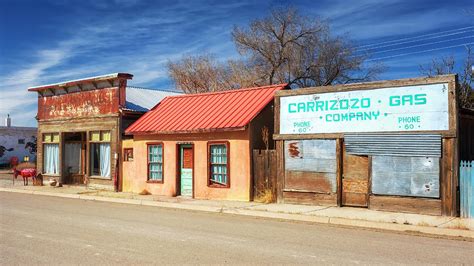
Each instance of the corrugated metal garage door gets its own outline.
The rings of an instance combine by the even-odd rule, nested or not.
[[[374,155],[397,156],[406,156],[411,157],[415,156],[426,157],[441,157],[441,135],[437,134],[345,134],[344,139],[345,148],[347,153],[359,155]]]

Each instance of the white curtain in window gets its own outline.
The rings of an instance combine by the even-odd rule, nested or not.
[[[79,173],[80,169],[81,161],[81,144],[79,143],[66,143],[65,146],[65,164],[66,170],[70,173],[75,173],[73,174]]]
[[[100,166],[100,176],[105,177],[110,177],[111,165],[111,164],[110,143],[101,143],[99,146],[99,152],[100,160],[99,158]]]
[[[44,147],[44,172],[48,174],[58,174],[59,172],[59,145],[57,144],[45,144]]]

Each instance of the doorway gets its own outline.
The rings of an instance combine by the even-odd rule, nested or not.
[[[63,183],[68,184],[82,184],[84,179],[85,167],[85,151],[86,147],[85,142],[85,132],[76,132],[72,133],[64,133],[64,155],[63,172],[64,174]]]
[[[189,197],[193,197],[194,195],[193,187],[194,167],[194,146],[191,144],[178,144],[177,169],[177,195]]]
[[[364,207],[368,207],[369,181],[369,157],[364,155],[360,155],[348,154],[344,148],[342,179],[342,206]]]

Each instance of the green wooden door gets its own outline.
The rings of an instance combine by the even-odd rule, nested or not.
[[[193,150],[192,146],[188,145],[184,146],[183,144],[180,149],[180,155],[181,153],[180,160],[181,158],[180,167],[180,190],[182,196],[188,196],[192,197],[193,187],[193,162],[194,164],[193,155]]]

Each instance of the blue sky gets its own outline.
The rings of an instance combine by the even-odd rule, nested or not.
[[[474,43],[474,1],[428,1],[370,0],[350,1],[346,0],[252,1],[248,0],[232,1],[190,1],[92,0],[70,1],[65,0],[47,1],[0,0],[0,117],[2,123],[8,112],[12,116],[14,126],[36,126],[36,94],[27,92],[27,87],[84,77],[117,72],[127,72],[135,75],[130,85],[167,89],[171,87],[166,68],[166,60],[179,58],[183,55],[207,52],[215,54],[219,60],[239,57],[229,35],[233,25],[245,26],[250,20],[266,16],[272,6],[290,4],[300,9],[303,14],[327,20],[334,34],[347,35],[362,49],[372,48],[372,59],[383,63],[386,69],[379,79],[393,79],[420,76],[419,65],[430,62],[433,57],[454,55],[459,63],[465,55],[463,44]]]

